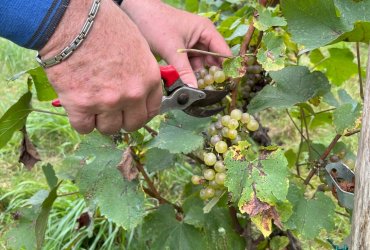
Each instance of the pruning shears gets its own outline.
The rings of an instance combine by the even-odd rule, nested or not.
[[[171,65],[166,66],[161,66],[160,69],[161,77],[164,83],[164,88],[166,92],[166,95],[162,97],[160,112],[162,114],[174,109],[179,109],[192,116],[197,117],[209,117],[223,110],[225,107],[220,107],[209,109],[203,108],[218,103],[230,92],[226,90],[202,90],[190,87],[182,81],[177,70]],[[61,102],[57,99],[52,102],[53,107],[61,107]]]
[[[211,116],[223,110],[225,107],[221,107],[210,109],[205,109],[205,107],[215,104],[221,101],[229,92],[225,90],[202,90],[190,87],[183,82],[180,77],[178,72],[176,70],[171,64],[167,66],[160,66],[161,77],[164,83],[164,86],[167,96],[163,96],[161,106],[160,113],[164,113],[170,110],[175,109],[179,109],[192,116],[199,117],[206,117]]]

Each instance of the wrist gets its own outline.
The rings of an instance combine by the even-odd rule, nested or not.
[[[39,51],[40,56],[47,58],[54,56],[58,53],[70,43],[72,39],[74,39],[81,29],[83,24],[86,19],[86,15],[91,7],[92,0],[71,0],[68,8],[52,36],[45,46]]]

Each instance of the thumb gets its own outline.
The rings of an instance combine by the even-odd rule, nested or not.
[[[198,87],[197,82],[197,80],[194,73],[189,60],[186,53],[179,53],[175,50],[170,53],[164,58],[168,64],[173,65],[179,73],[180,77],[184,83],[192,87],[196,88]]]

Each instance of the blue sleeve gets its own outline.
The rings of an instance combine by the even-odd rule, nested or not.
[[[64,14],[69,3],[69,0],[0,0],[0,37],[3,37],[23,47],[36,50],[40,50],[45,45],[52,35]]]

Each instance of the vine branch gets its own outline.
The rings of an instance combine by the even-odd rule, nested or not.
[[[320,160],[323,161],[325,160],[330,153],[331,151],[342,136],[343,135],[337,134],[326,149],[322,155],[321,154]],[[315,175],[318,169],[318,167],[314,166],[310,171],[304,182],[305,185],[309,184],[309,183],[314,175]],[[321,167],[321,165],[318,166]]]

